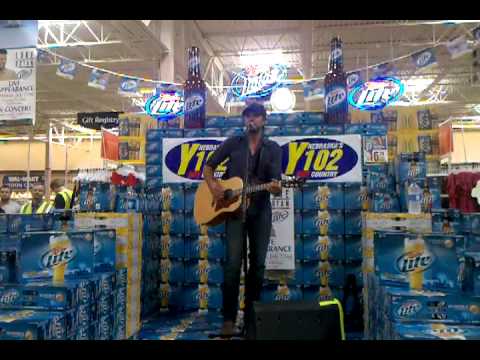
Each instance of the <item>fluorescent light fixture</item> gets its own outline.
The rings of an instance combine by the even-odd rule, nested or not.
[[[75,25],[86,22],[85,20],[38,20],[38,23],[39,27],[43,27],[42,26],[46,27],[54,25]]]
[[[243,66],[256,65],[266,65],[277,64],[288,65],[288,61],[285,55],[281,49],[275,50],[257,51],[247,52],[243,52],[240,56],[240,61]]]

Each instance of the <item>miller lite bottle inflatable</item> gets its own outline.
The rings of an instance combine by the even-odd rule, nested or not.
[[[188,73],[184,88],[184,128],[205,128],[206,106],[206,86],[200,74],[200,68],[199,49],[196,47],[192,47],[188,49]]]
[[[329,68],[324,80],[325,92],[325,108],[326,120],[328,124],[343,124],[348,123],[348,109],[347,94],[346,75],[343,69],[343,59],[342,42],[337,36],[331,40],[331,50],[329,62]]]

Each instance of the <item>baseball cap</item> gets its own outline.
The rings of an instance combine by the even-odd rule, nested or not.
[[[251,116],[251,115],[256,116],[262,116],[266,119],[266,111],[263,105],[258,103],[250,103],[242,112],[242,117]]]

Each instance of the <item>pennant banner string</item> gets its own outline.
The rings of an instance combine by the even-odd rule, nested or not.
[[[78,64],[81,66],[92,69],[96,69],[115,76],[136,80],[148,83],[161,84],[176,86],[183,86],[183,84],[144,78],[121,73],[116,72],[91,65],[67,58],[67,57],[60,55],[47,49],[39,49],[39,50],[50,54],[61,59],[67,60]],[[356,72],[374,68],[380,65],[388,63],[393,63],[410,57],[415,54],[447,44],[447,42],[438,42],[419,50],[418,49],[407,54],[395,58],[389,61],[384,61],[379,63],[366,66],[348,71],[348,73]],[[322,77],[314,77],[310,79],[294,80],[283,80],[282,83],[292,85],[312,81],[325,79],[323,75]],[[212,86],[207,83],[208,88],[215,89],[223,88],[227,89],[237,87],[235,86],[228,85],[220,86]]]

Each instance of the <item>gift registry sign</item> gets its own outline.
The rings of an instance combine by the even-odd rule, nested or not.
[[[269,246],[268,247],[266,261],[265,265],[267,270],[295,270],[295,261],[294,220],[294,197],[293,189],[282,189],[282,194],[278,196],[271,195],[272,211],[272,227]]]
[[[269,138],[278,143],[282,150],[282,173],[287,176],[293,176],[305,178],[310,181],[335,182],[361,182],[362,178],[361,157],[361,135],[340,135],[338,136],[309,136],[273,137]],[[226,138],[222,137],[210,138],[163,138],[163,177],[165,183],[174,183],[195,182],[203,180],[203,170],[207,161]],[[229,159],[227,157],[215,170],[215,178],[222,178],[227,168]]]

